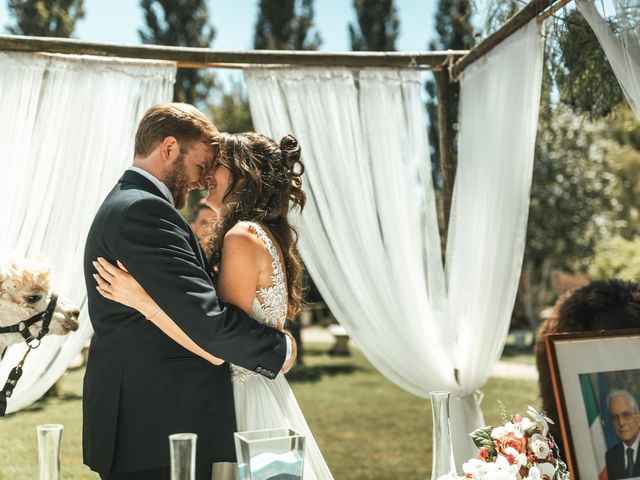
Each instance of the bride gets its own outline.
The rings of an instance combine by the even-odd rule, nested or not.
[[[301,263],[295,248],[297,237],[288,217],[290,209],[296,206],[303,209],[306,198],[300,179],[304,169],[297,140],[288,134],[278,144],[268,137],[256,133],[230,134],[221,133],[214,165],[205,177],[209,185],[209,192],[205,202],[217,212],[217,223],[206,249],[210,257],[209,263],[219,297],[225,302],[235,304],[257,321],[282,330],[286,319],[293,319],[300,308],[302,283]],[[231,365],[237,428],[241,431],[288,427],[305,435],[306,441],[303,479],[329,480],[333,478],[312,435],[290,387],[282,372],[273,381],[255,372]],[[111,284],[108,298],[139,310],[153,301],[121,263],[116,267],[101,259],[102,266],[116,276],[108,280]],[[231,480],[237,478],[235,465],[219,464],[214,466],[214,480]],[[207,360],[219,364],[224,361],[207,354]]]

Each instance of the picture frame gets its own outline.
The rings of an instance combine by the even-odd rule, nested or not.
[[[565,458],[573,480],[593,480],[604,478],[603,469],[622,469],[616,461],[621,442],[607,406],[608,393],[616,391],[614,395],[620,395],[619,391],[629,392],[640,404],[640,329],[627,330],[582,332],[550,334],[545,336],[547,353],[562,439],[565,446]],[[633,476],[618,477],[609,474],[609,479],[618,478],[640,479],[640,465],[636,465]],[[633,418],[639,428],[636,436],[640,437],[640,412]],[[636,464],[640,464],[640,455],[636,453]],[[622,435],[628,435],[625,430]]]

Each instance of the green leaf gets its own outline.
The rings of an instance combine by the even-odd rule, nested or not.
[[[469,435],[473,440],[475,445],[479,448],[485,447],[491,450],[493,449],[494,442],[491,436],[491,432],[494,428],[490,426],[486,426],[476,430]]]

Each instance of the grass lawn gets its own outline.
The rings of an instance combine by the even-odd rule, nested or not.
[[[353,480],[407,478],[430,478],[431,449],[430,409],[428,401],[410,395],[383,378],[356,349],[352,357],[336,359],[325,355],[326,345],[307,345],[306,367],[298,366],[289,377],[300,405],[336,480]],[[60,383],[61,397],[43,400],[16,414],[0,419],[0,480],[34,480],[37,476],[36,425],[46,423],[61,423],[65,426],[62,445],[62,476],[63,480],[98,479],[82,464],[81,445],[81,392],[83,369],[66,373]],[[501,399],[510,411],[525,411],[528,404],[539,406],[537,383],[529,381],[491,379],[484,389],[485,395],[483,405],[487,423],[495,424],[501,421],[497,400]]]

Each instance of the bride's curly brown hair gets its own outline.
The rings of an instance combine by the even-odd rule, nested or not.
[[[267,227],[275,238],[282,252],[285,266],[288,295],[288,318],[293,319],[299,310],[302,302],[302,265],[296,249],[298,236],[288,217],[290,210],[297,207],[302,211],[306,202],[306,195],[302,188],[301,176],[304,172],[304,167],[301,157],[301,149],[296,139],[290,135],[283,137],[279,144],[267,136],[251,132],[237,134],[221,133],[218,138],[217,161],[230,172],[231,182],[223,200],[229,211],[220,220],[216,226],[208,247],[211,254],[215,277],[217,277],[222,255],[222,250],[225,234],[239,221],[251,221]]]

